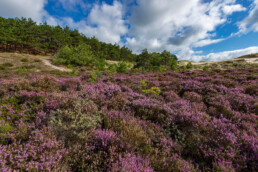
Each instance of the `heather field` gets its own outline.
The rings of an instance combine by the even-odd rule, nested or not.
[[[16,75],[12,74],[0,74],[0,171],[119,171],[147,172],[158,171],[174,171],[178,172],[199,171],[245,171],[249,172],[257,170],[258,152],[257,121],[258,106],[257,101],[258,82],[257,69],[242,69],[207,71],[196,71],[148,73],[144,74],[116,74],[112,76],[106,73],[88,73],[73,77],[59,75],[43,74]]]

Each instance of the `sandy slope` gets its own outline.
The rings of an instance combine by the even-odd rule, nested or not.
[[[244,60],[249,63],[258,63],[258,57],[253,57],[255,58],[245,58],[233,59],[229,60],[219,61],[213,62],[215,61],[205,62],[192,62],[192,64],[196,65],[209,64],[218,63],[231,61],[235,61]]]
[[[51,62],[51,58],[54,58],[50,56],[38,56],[26,54],[10,53],[0,53],[0,64],[2,64],[8,62],[13,64],[14,65],[13,68],[22,67],[22,66],[31,65],[35,66],[36,71],[41,70],[56,70],[64,72],[71,72],[72,70],[61,66],[57,66],[52,64]],[[25,63],[20,60],[24,59],[25,58],[29,60],[29,62],[27,63]]]

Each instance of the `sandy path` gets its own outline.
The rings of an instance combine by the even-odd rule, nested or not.
[[[38,59],[40,60],[46,65],[52,68],[53,69],[65,72],[70,72],[73,70],[65,68],[56,66],[52,64],[51,63],[49,59],[45,59],[41,58],[42,59]]]

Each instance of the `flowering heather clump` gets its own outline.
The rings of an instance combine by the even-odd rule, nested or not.
[[[90,81],[91,75],[87,74],[73,78],[66,76],[57,76],[48,74],[12,75],[0,75],[0,171],[140,171],[144,172],[163,171],[253,171],[257,168],[258,143],[257,128],[257,116],[258,112],[257,95],[257,69],[235,69],[233,70],[201,71],[168,72],[137,74],[117,74],[110,76],[104,73],[93,82]]]
[[[128,153],[127,155],[126,153],[124,157],[120,156],[119,155],[119,160],[114,164],[112,164],[112,171],[117,172],[123,171],[140,172],[138,171],[147,172],[153,172],[154,170],[150,167],[149,162],[141,157]]]
[[[50,129],[46,128],[42,128],[44,129],[37,131],[36,129],[31,135],[26,143],[18,140],[13,141],[13,143],[8,145],[0,145],[0,160],[1,170],[6,171],[18,170],[21,171],[61,171],[67,169],[66,162],[66,156],[67,152],[65,148],[63,147],[62,143],[58,142],[53,134]]]

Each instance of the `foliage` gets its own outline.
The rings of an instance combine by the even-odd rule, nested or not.
[[[140,85],[141,87],[146,88],[147,86],[146,80],[142,79]]]
[[[17,51],[22,53],[39,54],[55,54],[60,48],[65,47],[63,51],[67,51],[65,52],[68,53],[67,47],[77,47],[81,44],[86,44],[91,47],[92,53],[94,57],[107,59],[112,60],[116,60],[135,61],[135,57],[136,55],[132,53],[132,51],[125,47],[120,47],[115,44],[108,44],[100,41],[94,37],[92,38],[88,38],[82,34],[79,33],[78,30],[72,30],[67,26],[63,28],[59,26],[51,26],[46,23],[38,24],[31,19],[21,18],[22,19],[16,18],[15,19],[11,18],[7,19],[0,17],[0,51],[15,52]],[[74,63],[79,63],[76,59],[70,59]],[[65,61],[70,60],[66,56]],[[61,59],[55,62],[60,62],[62,63]],[[85,46],[80,47],[85,49]]]
[[[151,87],[150,89],[142,90],[143,93],[148,94],[153,94],[158,95],[162,92],[161,91],[158,87]]]
[[[147,49],[144,49],[141,54],[137,56],[135,68],[142,68],[142,70],[150,71],[163,69],[161,68],[164,66],[170,68],[175,71],[177,71],[177,57],[169,52],[165,50],[161,53],[155,53],[157,52],[151,53],[149,53]]]
[[[123,62],[118,63],[116,70],[117,73],[127,73],[128,71],[128,66],[126,62],[122,61]]]
[[[203,67],[203,71],[208,71],[210,69],[207,67]]]
[[[21,59],[21,63],[22,62],[26,63],[29,62],[29,59],[25,58]]]
[[[193,66],[191,62],[189,62],[186,66],[187,69],[192,69],[193,67]]]
[[[49,126],[51,126],[56,134],[57,138],[63,140],[66,144],[70,144],[75,141],[79,139],[84,139],[90,131],[90,130],[99,128],[101,123],[101,116],[97,106],[91,101],[90,101],[83,99],[79,98],[74,100],[69,100],[65,105],[56,111],[53,111],[50,118],[49,122]]]
[[[1,64],[1,66],[6,67],[13,67],[14,65],[12,63],[8,62]]]
[[[93,65],[93,61],[94,59],[91,49],[88,45],[84,44],[80,44],[79,46],[74,48],[70,48],[67,46],[63,47],[58,51],[55,60],[54,58],[54,63],[61,64],[71,65],[78,66],[88,66]]]
[[[177,57],[169,52],[165,50],[161,53],[149,53],[147,49],[146,49],[139,55],[134,54],[131,50],[126,47],[120,47],[120,45],[101,42],[96,38],[88,38],[84,35],[79,33],[78,30],[72,30],[67,26],[63,28],[59,26],[51,26],[45,23],[38,24],[31,19],[22,18],[8,19],[0,17],[0,36],[0,47],[0,51],[9,52],[16,52],[45,55],[48,54],[55,55],[53,62],[56,64],[63,64],[75,67],[86,66],[95,67],[96,70],[103,71],[105,70],[106,64],[105,60],[110,60],[121,61],[117,66],[116,72],[121,73],[126,73],[129,67],[125,62],[136,62],[135,68],[140,68],[144,71],[150,71],[162,69],[169,69],[170,68],[175,71],[177,70]],[[111,66],[111,71],[114,71],[114,66]],[[22,62],[28,62],[27,60],[23,59]]]
[[[199,70],[188,70],[181,72],[168,71],[155,73],[135,74],[117,74],[107,77],[108,73],[92,72],[74,77],[49,74],[36,74],[16,75],[10,74],[0,75],[0,171],[124,171],[246,171],[255,171],[257,164],[257,84],[257,69],[235,69],[231,70],[203,71]]]

